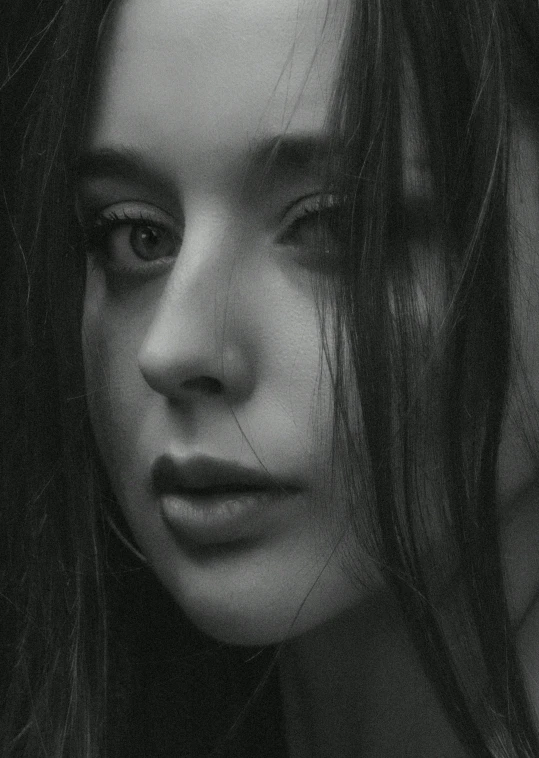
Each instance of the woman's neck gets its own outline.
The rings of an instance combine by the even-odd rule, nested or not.
[[[313,631],[283,646],[280,662],[280,674],[290,758],[371,758],[388,755],[393,757],[445,755],[453,757],[461,755],[456,741],[425,677],[396,610],[385,596],[379,595],[365,601],[359,606]]]

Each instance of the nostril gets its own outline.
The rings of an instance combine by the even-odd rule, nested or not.
[[[206,394],[211,394],[215,395],[220,394],[224,391],[223,384],[218,379],[208,376],[199,376],[184,381],[182,386],[184,390],[197,391]]]
[[[151,389],[172,401],[182,402],[188,399],[216,398],[239,399],[252,391],[254,378],[253,365],[246,349],[233,343],[224,347],[215,345],[196,330],[182,329],[179,333],[153,325],[154,331],[147,336],[138,354],[138,364],[142,377]]]

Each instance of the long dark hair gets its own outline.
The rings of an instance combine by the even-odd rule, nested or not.
[[[511,99],[529,97],[520,72],[538,63],[532,35],[518,21],[528,10],[523,0],[514,10],[492,0],[359,0],[354,3],[334,106],[334,153],[328,171],[342,195],[340,274],[335,280],[337,321],[335,339],[336,445],[345,447],[352,512],[360,535],[365,531],[353,506],[360,491],[370,500],[369,530],[385,579],[398,598],[427,672],[465,750],[476,756],[539,756],[505,600],[496,514],[496,461],[510,374],[509,245],[506,201]],[[35,28],[18,49],[22,72],[4,83],[3,92],[20,84],[22,117],[13,137],[18,160],[7,177],[10,199],[4,218],[10,242],[2,303],[2,497],[0,534],[4,713],[0,741],[2,756],[99,756],[137,753],[116,723],[137,718],[132,693],[142,687],[134,672],[143,666],[151,634],[173,633],[158,620],[146,626],[146,643],[129,622],[133,610],[173,618],[180,665],[166,692],[176,691],[183,755],[207,755],[240,713],[260,670],[268,663],[263,652],[254,659],[262,663],[238,692],[237,673],[244,658],[196,635],[144,568],[137,567],[111,538],[105,515],[115,508],[96,455],[85,404],[80,337],[85,262],[75,217],[72,167],[77,157],[99,26],[107,1],[66,0],[40,5]],[[415,221],[403,195],[401,128],[404,84],[412,71],[423,143],[432,176],[432,209]],[[264,754],[239,730],[233,755]],[[236,696],[237,710],[213,692],[223,685]],[[137,653],[132,663],[120,654],[125,638]],[[278,742],[278,703],[271,731],[275,755]],[[423,254],[419,266],[411,240],[418,237]],[[131,577],[136,576],[137,592],[128,592]],[[360,399],[351,412],[350,390]]]
[[[346,183],[345,196],[353,198],[347,221],[350,243],[339,300],[337,334],[347,334],[350,357],[342,372],[342,385],[352,363],[362,410],[362,444],[347,445],[357,452],[355,471],[365,466],[364,449],[371,460],[369,490],[375,513],[373,526],[386,579],[398,597],[426,669],[462,743],[471,755],[532,756],[538,750],[505,597],[496,501],[497,456],[510,378],[511,320],[507,185],[511,111],[524,92],[513,58],[518,57],[523,70],[530,54],[514,31],[516,18],[502,3],[449,1],[443,5],[427,2],[355,3],[356,20],[336,109],[346,143],[346,164],[356,169]],[[416,78],[423,143],[431,170],[435,207],[423,225],[415,226],[402,195],[400,119],[405,60]]]

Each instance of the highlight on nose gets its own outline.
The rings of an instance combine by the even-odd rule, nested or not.
[[[151,328],[140,350],[138,357],[139,368],[147,384],[155,391],[164,396],[171,398],[200,395],[213,396],[223,395],[228,398],[248,395],[253,386],[253,365],[248,357],[246,348],[241,348],[239,334],[237,341],[234,335],[228,335],[225,342],[209,339],[197,330],[193,331],[186,325],[183,330],[181,324],[173,328],[162,323]]]

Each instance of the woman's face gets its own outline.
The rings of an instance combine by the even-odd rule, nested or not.
[[[319,165],[324,153],[325,123],[335,78],[347,4],[328,0],[129,0],[120,4],[102,32],[99,73],[82,169],[80,207],[86,222],[95,217],[84,310],[83,341],[89,403],[96,438],[118,500],[138,544],[156,573],[193,621],[214,637],[240,644],[268,643],[301,633],[356,603],[360,597],[346,576],[342,559],[350,545],[345,506],[329,466],[332,437],[332,398],[313,287],[317,276],[314,214],[322,203]]]

